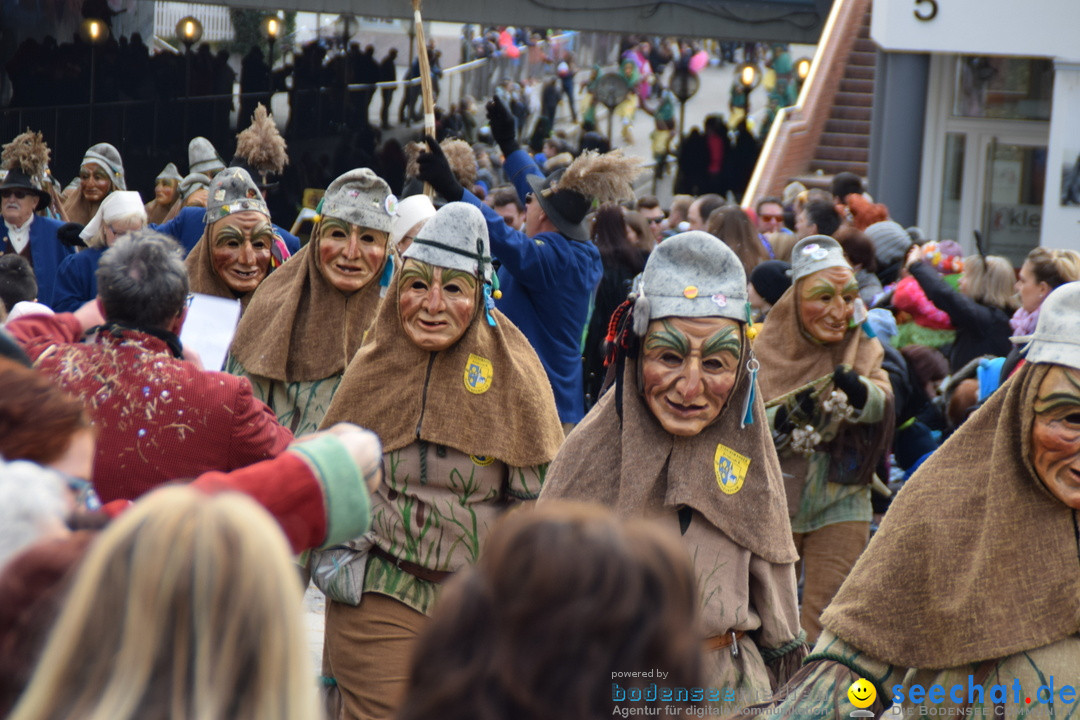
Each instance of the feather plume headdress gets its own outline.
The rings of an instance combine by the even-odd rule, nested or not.
[[[50,157],[50,150],[45,142],[41,133],[28,130],[14,138],[11,142],[4,145],[0,157],[0,164],[4,169],[20,171],[35,181],[40,182],[45,174]]]
[[[583,153],[570,164],[565,171],[550,187],[550,192],[572,191],[598,202],[616,202],[634,198],[633,183],[640,171],[640,159],[623,155],[620,148],[603,154],[590,150]]]
[[[251,168],[261,175],[263,184],[267,183],[267,176],[281,174],[288,161],[286,142],[279,132],[266,107],[260,103],[253,114],[251,125],[237,135],[236,155],[244,159]]]
[[[446,138],[439,144],[445,156],[455,177],[461,185],[467,189],[471,189],[476,182],[478,170],[475,154],[471,146],[465,141],[455,138]],[[428,151],[426,144],[419,142],[408,143],[405,149],[406,157],[406,176],[415,178],[419,173],[418,158],[420,154]]]

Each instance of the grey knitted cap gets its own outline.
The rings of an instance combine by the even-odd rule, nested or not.
[[[911,237],[903,227],[894,221],[883,221],[869,225],[864,232],[874,245],[876,258],[881,265],[890,265],[903,259],[913,243]]]
[[[186,201],[193,193],[200,189],[209,187],[211,181],[209,177],[200,173],[191,173],[180,181],[179,189],[182,199]]]
[[[257,211],[269,217],[270,213],[261,194],[248,172],[240,168],[229,168],[220,172],[214,177],[209,186],[205,218],[205,222],[209,225],[231,214],[246,211]]]
[[[649,257],[637,287],[638,296],[634,306],[634,332],[640,336],[644,335],[651,320],[668,317],[720,317],[746,322],[747,283],[744,268],[738,257],[723,241],[704,231],[690,231],[675,235],[659,244]]]
[[[191,140],[188,147],[189,173],[196,173],[209,174],[223,170],[226,166],[210,141],[204,137],[198,136]]]
[[[1080,280],[1058,286],[1045,299],[1040,307],[1039,316],[1034,333],[1030,335],[1010,338],[1015,343],[1028,343],[1026,349],[1026,360],[1031,363],[1049,363],[1080,369]]]
[[[80,167],[89,164],[95,164],[106,170],[114,187],[120,190],[126,190],[125,172],[119,152],[114,146],[108,143],[99,143],[90,147],[84,155]]]
[[[321,203],[320,214],[324,217],[332,217],[341,219],[358,226],[389,233],[391,228],[392,213],[398,201],[391,193],[388,184],[367,167],[349,171],[335,179],[328,187]]]
[[[183,180],[182,176],[179,174],[177,166],[174,163],[169,162],[154,180],[174,180],[178,183]]]
[[[464,202],[451,202],[438,209],[433,217],[426,222],[402,257],[406,259],[411,258],[439,267],[463,270],[489,283],[492,273],[489,238],[487,224],[481,211],[472,205]]]
[[[792,268],[791,275],[793,283],[820,270],[835,267],[841,267],[852,269],[845,257],[842,249],[837,241],[827,235],[813,235],[802,239],[796,243],[792,250],[791,257]]]

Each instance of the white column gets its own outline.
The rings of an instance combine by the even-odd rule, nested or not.
[[[1055,69],[1044,201],[1040,238],[1040,244],[1047,247],[1080,249],[1080,205],[1062,206],[1062,187],[1063,171],[1066,166],[1073,168],[1080,159],[1080,61],[1057,59],[1055,63]]]

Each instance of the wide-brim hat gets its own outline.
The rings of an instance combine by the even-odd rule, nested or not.
[[[6,176],[0,184],[0,192],[9,189],[19,189],[28,191],[36,195],[38,200],[35,211],[41,211],[48,207],[50,200],[50,196],[48,192],[34,186],[31,178],[21,171],[17,169],[9,169]]]
[[[584,242],[589,241],[589,233],[584,220],[592,205],[592,200],[575,191],[561,190],[550,191],[550,185],[558,179],[559,172],[546,178],[536,175],[528,175],[527,180],[540,206],[561,234],[573,240]]]
[[[1024,349],[1026,360],[1030,363],[1049,363],[1080,369],[1080,280],[1058,286],[1045,299],[1040,307],[1039,316],[1034,333],[1010,338],[1013,343],[1027,345]]]

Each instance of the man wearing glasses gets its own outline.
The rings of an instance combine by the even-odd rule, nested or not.
[[[637,200],[636,209],[647,221],[655,242],[658,244],[665,238],[665,229],[664,222],[666,215],[661,207],[658,199],[653,195],[644,195]]]
[[[52,305],[55,276],[60,262],[74,250],[60,243],[57,238],[57,230],[63,225],[60,221],[34,214],[47,208],[51,199],[48,193],[35,187],[30,176],[18,168],[8,168],[8,174],[0,185],[0,208],[3,220],[2,237],[0,241],[0,255],[11,253],[19,254],[28,260],[33,268],[38,286],[38,301],[47,305]]]

